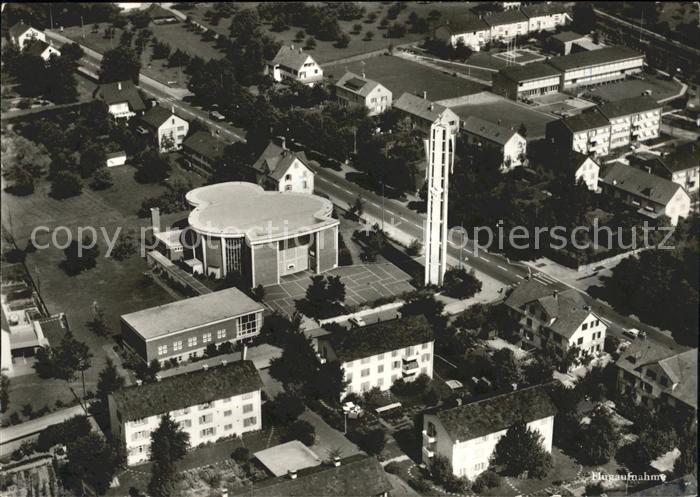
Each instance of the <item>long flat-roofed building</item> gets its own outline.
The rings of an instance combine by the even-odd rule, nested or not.
[[[258,335],[263,321],[263,306],[235,288],[223,290],[139,311],[121,316],[121,330],[124,343],[148,363],[155,359],[162,362],[172,359],[181,361],[203,355],[208,345],[213,344],[217,346],[225,342],[232,343]]]
[[[241,361],[210,368],[204,368],[190,372],[166,377],[153,383],[131,386],[118,390],[110,395],[108,400],[112,435],[126,445],[127,464],[132,465],[147,461],[150,453],[151,433],[159,426],[162,416],[169,414],[190,437],[190,447],[212,442],[224,437],[240,436],[244,433],[261,429],[261,397],[262,381],[252,361]]]
[[[662,105],[649,96],[643,95],[606,103],[598,107],[602,114],[610,120],[611,128],[610,149],[616,148],[658,137],[660,128]]]
[[[637,73],[643,69],[644,55],[628,48],[620,46],[611,46],[597,50],[574,53],[549,59],[548,63],[552,66],[561,71],[561,80],[560,89],[565,90],[583,86],[588,86],[613,81],[625,79],[627,75]]]
[[[559,91],[561,75],[559,70],[543,62],[535,62],[521,66],[514,66],[500,70],[493,78],[493,92],[513,100],[518,100],[524,98],[555,93]]]
[[[281,277],[309,270],[317,274],[338,267],[338,220],[332,217],[333,204],[327,199],[307,193],[266,191],[257,184],[242,182],[225,182],[193,189],[186,194],[186,200],[193,208],[188,218],[189,225],[200,240],[192,240],[195,259],[202,264],[204,273],[221,278],[232,272],[238,272],[246,277],[251,286],[279,284]]]

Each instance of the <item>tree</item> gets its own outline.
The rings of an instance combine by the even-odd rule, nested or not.
[[[404,24],[398,22],[394,22],[388,28],[387,33],[387,37],[392,38],[400,38],[405,35],[407,30]]]
[[[316,48],[317,44],[317,43],[314,37],[310,36],[306,40],[304,47],[305,50],[312,50]]]
[[[249,461],[251,456],[250,449],[243,447],[238,447],[232,452],[232,457],[237,463],[242,464]]]
[[[81,241],[72,240],[69,245],[64,251],[65,258],[59,265],[68,275],[72,276],[95,267],[99,251],[96,240],[92,239],[90,235],[84,234]]]
[[[10,398],[9,400],[9,395],[10,379],[6,375],[2,374],[0,377],[0,412],[5,413],[8,409]]]
[[[430,468],[431,474],[433,481],[439,485],[441,485],[450,478],[453,474],[451,465],[449,460],[445,456],[441,455],[437,455],[431,459]]]
[[[602,408],[597,408],[590,417],[590,423],[581,430],[579,449],[580,458],[590,465],[601,465],[607,463],[615,454],[620,437],[617,429],[608,412]]]
[[[82,191],[82,183],[80,178],[77,174],[67,171],[59,171],[52,180],[51,186],[50,195],[57,199],[64,199],[80,195]]]
[[[518,134],[524,138],[528,137],[527,136],[527,129],[524,123],[521,123],[518,129]]]
[[[363,197],[359,196],[357,197],[356,197],[354,202],[350,209],[350,212],[359,218],[360,217],[361,217],[364,211],[364,202]]]
[[[511,476],[517,476],[527,471],[529,478],[541,479],[548,473],[552,465],[551,455],[545,450],[542,444],[542,438],[538,431],[528,428],[524,421],[519,421],[509,428],[504,436],[499,439],[492,455],[492,464],[502,468],[505,474]]]
[[[277,423],[287,425],[294,421],[304,412],[305,406],[301,398],[296,393],[290,392],[280,392],[272,401],[268,402],[269,406],[269,412]]]
[[[305,446],[312,446],[315,441],[315,428],[309,422],[302,420],[297,420],[288,426],[287,430],[282,440],[285,441],[300,440]]]
[[[290,333],[286,338],[283,351],[281,356],[275,358],[270,361],[270,374],[284,384],[286,388],[300,389],[312,384],[314,377],[317,373],[318,365],[318,360],[314,349],[309,338],[308,338],[300,331],[295,331]]]
[[[367,430],[360,434],[360,439],[358,445],[364,450],[370,454],[375,455],[379,455],[385,447],[386,439],[384,431],[380,428],[376,428]]]
[[[673,470],[675,475],[679,476],[684,476],[690,474],[697,475],[697,428],[696,423],[692,420],[688,420],[683,427],[679,434],[679,449],[681,453],[675,462]]]
[[[108,169],[103,167],[94,172],[90,186],[94,190],[104,190],[109,188],[113,185],[113,181],[112,176]]]
[[[341,394],[345,389],[349,382],[345,380],[345,376],[344,371],[338,361],[328,361],[321,365],[317,375],[315,376],[312,395],[322,399],[329,403],[337,403]]]
[[[341,280],[340,276],[327,276],[327,297],[331,304],[341,304],[345,299],[346,293],[345,284]]]
[[[473,270],[467,271],[464,267],[458,268],[451,268],[445,272],[444,281],[444,290],[445,294],[451,297],[463,299],[470,298],[480,291],[482,287],[482,283],[474,274]]]
[[[69,382],[75,379],[77,372],[81,373],[83,392],[83,398],[86,394],[85,382],[84,375],[85,371],[90,368],[93,355],[90,351],[89,347],[83,342],[78,341],[69,330],[60,341],[55,358],[59,377]]]
[[[327,317],[335,315],[342,309],[342,304],[345,298],[345,286],[341,281],[339,276],[330,276],[326,278],[322,275],[316,275],[311,277],[311,283],[307,288],[305,298],[296,301],[297,309],[310,317],[319,318]]]
[[[480,494],[485,490],[498,487],[501,482],[500,476],[495,472],[490,470],[486,470],[478,475],[473,484],[472,489],[475,493]]]
[[[415,257],[420,255],[422,251],[423,246],[421,242],[417,239],[413,239],[409,245],[406,249],[406,254],[411,257]]]
[[[134,159],[134,165],[137,170],[134,177],[139,183],[155,183],[163,181],[167,178],[171,168],[167,160],[160,155],[154,148],[149,148],[136,155]]]
[[[87,325],[88,329],[97,335],[103,337],[107,336],[109,333],[109,328],[105,321],[103,309],[99,306],[97,302],[93,302],[93,318],[85,324]]]
[[[585,34],[589,33],[596,28],[596,15],[593,8],[593,5],[587,2],[578,2],[574,4],[572,12],[573,19],[572,24],[572,28],[577,32]]]
[[[184,457],[189,447],[189,434],[183,431],[181,427],[167,414],[161,418],[159,426],[151,433],[150,459],[153,463],[151,480],[148,485],[148,493],[155,497],[169,497],[174,495],[174,485],[176,473],[176,463]]]
[[[98,494],[105,494],[118,470],[124,466],[125,460],[125,454],[120,444],[108,442],[101,434],[91,432],[79,438],[67,441],[68,462],[65,469],[68,481],[72,483],[72,487],[79,488],[81,480],[92,486]]]
[[[493,356],[493,366],[498,373],[495,379],[497,388],[506,391],[510,391],[514,390],[513,385],[518,385],[522,380],[518,362],[515,357],[514,352],[508,348],[502,348],[495,352]]]
[[[125,379],[119,373],[114,363],[111,358],[107,357],[104,369],[99,373],[97,385],[97,396],[106,407],[108,395],[124,387],[125,383]]]
[[[82,150],[79,164],[80,174],[82,178],[87,178],[93,175],[97,171],[102,168],[105,168],[106,160],[106,154],[103,146],[96,143],[91,143]]]
[[[11,132],[2,134],[1,143],[1,148],[3,159],[2,175],[5,180],[13,182],[12,193],[24,195],[32,193],[34,189],[34,182],[46,172],[51,160],[45,147]]]
[[[350,37],[347,34],[343,33],[337,38],[335,45],[336,48],[341,48],[339,49],[345,48],[349,45],[350,41]]]
[[[119,47],[109,50],[104,53],[99,72],[100,83],[108,83],[120,81],[131,80],[137,85],[139,81],[139,75],[141,68],[141,62],[135,51],[125,46],[119,46]]]
[[[119,236],[110,255],[113,258],[118,261],[122,261],[135,254],[137,249],[137,244],[132,235],[122,231]]]
[[[45,68],[45,74],[47,85],[45,95],[50,101],[59,104],[73,102],[77,100],[78,95],[77,82],[75,78],[76,62],[65,55],[58,56],[52,55],[47,62]]]

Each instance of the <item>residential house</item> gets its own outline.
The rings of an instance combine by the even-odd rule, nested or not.
[[[313,86],[323,80],[323,71],[321,67],[308,53],[304,53],[301,47],[295,49],[294,45],[281,47],[272,61],[268,63],[267,68],[268,73],[273,77],[274,81],[281,82],[288,80],[292,80],[308,86]]]
[[[161,24],[166,24],[175,23],[179,22],[178,18],[173,11],[167,9],[156,3],[155,3],[148,7],[145,11],[148,15],[154,24],[160,25]]]
[[[129,119],[145,110],[145,105],[141,97],[137,88],[131,80],[102,84],[96,89],[95,96],[103,100],[108,107],[108,111],[114,120],[122,119]]]
[[[520,421],[524,421],[527,427],[540,435],[543,448],[550,453],[552,449],[553,429],[556,410],[544,386],[538,385],[451,408],[423,413],[422,450],[422,462],[429,466],[433,458],[438,455],[446,457],[450,463],[455,476],[468,478],[472,480],[489,467],[491,457],[498,442],[506,433],[509,428]]]
[[[546,130],[546,139],[562,150],[572,150],[587,155],[592,155],[597,158],[609,154],[611,128],[610,121],[596,108],[592,108],[577,115],[564,117],[558,120],[547,123]]]
[[[497,151],[500,159],[500,169],[504,172],[510,171],[516,167],[523,165],[526,160],[526,152],[527,140],[514,130],[484,120],[475,116],[471,116],[461,122],[461,128],[464,136],[468,144],[492,149]]]
[[[575,181],[583,181],[590,191],[599,192],[600,165],[591,157],[571,150],[568,155],[561,157],[557,154],[556,159],[552,160],[556,162],[556,169],[571,170]]]
[[[420,130],[423,134],[428,135],[430,131],[430,127],[437,122],[448,125],[451,131],[455,133],[459,131],[459,117],[449,108],[437,103],[427,100],[427,92],[425,92],[422,98],[410,93],[404,92],[398,100],[394,101],[393,108],[399,111],[403,117],[408,118],[416,129]]]
[[[500,2],[503,9],[504,10],[517,9],[521,6],[522,2],[518,1],[503,1],[505,2]]]
[[[21,51],[30,40],[39,40],[46,43],[46,37],[45,33],[22,22],[21,22],[9,28],[9,33],[10,41]]]
[[[528,32],[549,31],[553,31],[560,27],[565,25],[571,19],[563,2],[536,2],[520,7],[520,11],[528,18]]]
[[[217,137],[206,131],[197,131],[183,141],[182,146],[182,150],[185,162],[189,168],[194,170],[201,175],[208,176],[213,172],[215,164],[223,158],[225,148],[228,144],[223,142]]]
[[[520,10],[512,9],[494,13],[484,18],[490,29],[490,40],[495,41],[500,40],[507,41],[511,40],[517,36],[525,35],[528,33],[529,25],[528,19]]]
[[[561,55],[567,55],[571,53],[574,44],[582,40],[590,40],[589,36],[570,31],[564,31],[560,33],[550,36],[550,42],[554,50]]]
[[[675,226],[680,218],[686,218],[690,214],[691,204],[691,198],[681,185],[643,170],[617,162],[608,165],[601,178],[601,185],[604,193],[620,200],[626,204],[638,209],[638,213],[655,220],[666,215],[670,220],[671,224]]]
[[[147,461],[149,457],[152,432],[157,429],[163,415],[169,415],[189,436],[190,447],[194,447],[226,437],[241,436],[246,433],[261,429],[261,397],[262,381],[252,361],[241,361],[214,367],[206,367],[193,371],[165,377],[153,383],[129,386],[110,394],[108,399],[112,436],[126,445],[127,465],[133,465]]]
[[[583,86],[588,86],[625,79],[628,75],[641,72],[644,64],[644,54],[635,51],[623,46],[609,46],[597,50],[581,52],[555,57],[548,60],[549,64],[562,72],[560,87],[561,91],[568,90]]]
[[[273,190],[284,192],[314,193],[314,173],[311,168],[304,152],[293,152],[286,148],[286,141],[284,137],[275,141],[271,141],[252,167],[255,173],[257,183],[267,190]]]
[[[516,65],[499,70],[493,77],[492,92],[501,95],[512,100],[519,100],[536,96],[545,95],[558,92],[559,88],[561,75],[558,70],[543,62],[536,62],[524,65]]]
[[[189,129],[189,123],[184,119],[176,115],[174,107],[169,110],[160,106],[155,106],[148,110],[141,118],[141,123],[145,129],[149,132],[154,140],[156,145],[161,153],[180,149]]]
[[[645,170],[650,173],[672,181],[680,185],[690,194],[697,192],[700,184],[700,145],[697,141],[683,144],[670,151],[664,151],[659,154],[650,152],[643,152],[629,156],[629,165]]]
[[[50,44],[46,42],[36,38],[26,41],[23,51],[24,53],[42,58],[44,61],[48,61],[52,55],[59,56],[61,55],[59,50],[55,48]]]
[[[578,358],[586,354],[596,356],[602,354],[607,326],[592,310],[577,290],[567,290],[563,292],[553,291],[535,280],[527,280],[516,287],[507,298],[505,303],[514,313],[518,320],[523,341],[539,349],[548,349],[562,360],[574,346],[578,349]]]
[[[678,345],[669,338],[653,336],[635,339],[630,346],[624,350],[616,363],[617,371],[617,386],[619,392],[630,396],[637,402],[649,407],[670,406],[695,418],[697,409],[697,370],[698,348],[687,349]]]
[[[600,111],[611,123],[610,149],[626,146],[658,137],[661,120],[662,105],[648,95],[641,95],[603,104],[598,107]]]
[[[376,387],[383,391],[389,390],[396,380],[412,381],[422,374],[433,377],[433,350],[434,338],[431,328],[424,316],[412,316],[336,332],[318,338],[318,352],[323,360],[340,362],[344,377],[348,384],[345,391],[341,394],[341,400],[346,394],[353,393],[360,394]]]
[[[446,23],[435,30],[435,37],[455,46],[461,41],[467,47],[474,51],[479,51],[483,45],[489,42],[490,38],[490,27],[482,18],[471,15],[466,15],[450,19]]]
[[[341,105],[358,105],[366,107],[369,111],[369,116],[375,116],[383,112],[392,106],[392,92],[380,83],[366,78],[364,74],[360,76],[350,72],[346,72],[335,84],[336,96]]]
[[[376,458],[361,454],[356,454],[351,456],[291,472],[287,475],[270,478],[258,481],[247,487],[242,487],[233,490],[233,495],[260,497],[281,497],[322,495],[328,497],[363,496],[374,497],[387,497],[393,488],[381,464]]]
[[[179,362],[203,356],[208,346],[213,345],[219,346],[227,342],[234,343],[249,339],[259,334],[262,326],[264,307],[234,287],[227,289],[127,314],[121,316],[121,333],[124,344],[136,353],[138,357],[148,364],[155,359],[162,363],[174,360]]]

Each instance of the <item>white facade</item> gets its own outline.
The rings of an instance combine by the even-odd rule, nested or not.
[[[119,102],[121,103],[109,104],[108,109],[109,114],[113,116],[114,119],[121,119],[119,118],[129,119],[137,114],[130,110],[128,102]]]
[[[643,112],[610,118],[611,128],[610,145],[610,149],[622,147],[634,142],[643,141],[659,137],[659,133],[661,118],[661,108]]]
[[[447,238],[449,174],[453,172],[455,145],[455,134],[450,127],[439,123],[431,125],[429,139],[424,141],[426,150],[427,174],[427,207],[425,237],[424,241],[425,253],[425,285],[431,284],[442,285],[447,263]]]
[[[39,40],[46,42],[46,37],[45,33],[33,27],[29,27],[28,29],[12,40],[13,42],[18,48],[21,51],[29,41],[34,39]]]
[[[392,92],[379,83],[374,88],[365,95],[350,91],[340,86],[336,86],[336,95],[341,105],[347,106],[352,104],[361,105],[367,108],[369,116],[375,116],[390,108],[392,104]]]
[[[312,194],[314,190],[314,174],[300,159],[296,158],[279,178],[278,185],[278,191],[283,192],[295,192]]]
[[[422,435],[422,459],[425,464],[430,464],[430,460],[437,455],[445,456],[449,461],[455,476],[468,478],[472,480],[489,467],[489,460],[500,438],[506,434],[507,429],[491,433],[481,437],[463,441],[459,440],[453,440],[435,415],[424,414],[424,429]],[[527,423],[527,427],[538,432],[543,437],[543,446],[547,452],[551,453],[552,447],[554,416],[550,416]]]
[[[189,126],[189,122],[174,114],[172,114],[157,130],[157,142],[159,150],[163,152],[174,150],[179,150],[188,132]],[[168,148],[167,140],[172,140],[172,147]]]
[[[588,66],[565,70],[562,77],[562,88],[564,90],[581,86],[591,85],[625,78],[627,74],[633,74],[641,71],[643,67],[644,56],[640,54],[639,58],[623,61],[604,64],[590,65]]]
[[[583,180],[590,191],[598,191],[599,186],[598,185],[600,171],[600,167],[591,157],[587,157],[576,170],[574,174],[576,181]]]
[[[676,226],[680,218],[686,218],[690,215],[691,207],[691,199],[685,190],[680,188],[673,196],[664,208],[664,214],[669,217],[672,225]]]
[[[607,125],[599,128],[581,131],[573,134],[572,149],[577,152],[581,153],[585,155],[592,154],[597,157],[605,156],[609,153],[611,126]]]
[[[529,32],[535,32],[544,30],[549,31],[554,31],[557,27],[565,25],[568,17],[566,13],[560,12],[561,13],[556,13],[532,17],[528,19],[528,26]]]
[[[518,36],[524,35],[528,33],[528,27],[529,25],[527,20],[519,21],[490,27],[490,40],[509,40]]]
[[[59,50],[50,45],[49,45],[41,52],[40,56],[44,61],[48,61],[49,59],[52,55],[56,55],[57,57],[61,55]]]
[[[319,82],[323,79],[323,69],[311,56],[307,56],[300,68],[289,67],[282,63],[271,65],[272,78],[279,83],[285,80],[293,80],[306,85],[311,86]]]
[[[475,31],[452,34],[449,39],[449,41],[454,47],[458,44],[460,40],[464,43],[464,45],[474,51],[480,51],[481,47],[490,41],[490,28],[486,27]]]
[[[224,437],[229,437],[261,429],[261,398],[260,389],[236,396],[169,412],[170,416],[190,435],[190,446],[195,447],[202,444],[212,442]],[[150,451],[151,433],[159,426],[162,416],[169,413],[162,413],[138,420],[130,421],[123,423],[118,420],[112,400],[110,398],[110,416],[113,435],[126,444],[128,466],[148,461]]]
[[[691,168],[672,172],[672,181],[682,186],[688,193],[692,193],[698,191],[700,182],[700,167]]]

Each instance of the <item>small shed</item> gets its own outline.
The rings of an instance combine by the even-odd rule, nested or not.
[[[121,166],[125,164],[127,157],[126,153],[123,151],[119,151],[106,154],[106,165],[108,168],[112,167]]]

